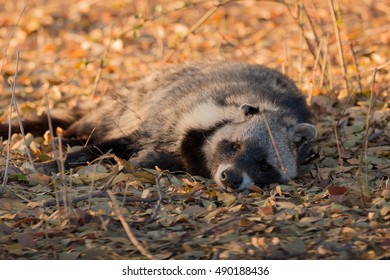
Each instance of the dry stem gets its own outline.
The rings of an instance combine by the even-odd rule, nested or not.
[[[21,117],[18,104],[16,98],[15,92],[16,82],[18,75],[18,71],[20,58],[20,54],[18,50],[16,53],[16,61],[17,61],[15,73],[13,81],[11,84],[11,92],[12,96],[11,98],[11,102],[14,107],[16,112],[21,134],[25,144],[25,150],[28,156],[30,163],[30,167],[34,173],[35,172],[36,172],[34,165],[33,159],[27,144],[24,128],[21,119]],[[11,127],[12,126],[11,119],[10,120],[9,127]]]
[[[363,157],[365,162],[365,167],[366,183],[368,184],[368,166],[367,161],[368,143],[368,139],[370,128],[373,111],[375,92],[375,83],[376,75],[379,70],[375,69],[374,71],[371,89],[369,104],[369,108],[367,113],[366,124],[364,139],[363,143],[363,147],[359,162],[359,167],[357,173],[357,177],[358,183],[361,193],[361,197],[363,205],[366,206],[364,196],[363,187],[361,182],[360,175],[362,169],[363,163]]]
[[[284,165],[278,149],[275,141],[271,130],[269,125],[268,121],[264,112],[261,112],[262,115],[264,119],[267,130],[270,136],[271,141],[274,148],[279,162],[281,166],[281,168],[284,173],[289,180],[289,176],[287,170]]]
[[[362,93],[363,92],[363,88],[361,82],[361,77],[357,61],[355,51],[354,53],[353,45],[351,41],[349,41],[349,44],[351,51],[353,59],[353,61],[356,71],[357,79],[359,87],[360,93]]]
[[[1,75],[6,58],[9,46],[11,41],[14,36],[16,29],[19,24],[19,22],[23,14],[24,13],[27,6],[27,2],[26,0],[23,8],[18,17],[17,22],[16,22],[11,35],[4,50],[4,54],[1,65],[0,69],[0,73]]]
[[[349,87],[347,75],[347,68],[345,64],[344,54],[343,52],[341,40],[340,32],[337,21],[337,17],[334,6],[333,1],[334,0],[328,0],[328,3],[333,23],[336,38],[338,51],[339,57],[340,62],[339,62],[342,69],[343,77],[345,82],[345,86],[346,88],[348,94],[349,92]]]
[[[333,127],[335,135],[336,144],[338,153],[338,158],[340,167],[343,168],[343,162],[341,154],[341,150],[339,138],[337,129],[338,129],[337,125],[335,124]]]
[[[228,0],[224,1],[221,1],[208,10],[196,23],[192,25],[187,33],[181,39],[178,43],[182,43],[186,41],[189,36],[190,35],[197,31],[210,17],[221,7],[237,0]],[[169,60],[177,50],[178,49],[177,47],[172,50],[163,58],[163,62],[165,62]]]
[[[4,173],[3,182],[2,186],[0,190],[0,195],[1,195],[5,192],[7,184],[8,178],[9,167],[10,157],[10,149],[11,137],[12,129],[11,125],[12,109],[12,96],[11,99],[9,111],[9,127],[8,132],[7,151],[7,156],[6,165]]]
[[[164,175],[164,171],[157,176],[155,180],[159,198],[156,205],[153,213],[146,222],[149,223],[151,223],[155,218],[158,214],[158,212],[160,209],[163,198],[162,194],[160,181],[163,175]]]
[[[9,113],[9,120],[8,133],[7,154],[6,166],[5,168],[3,182],[2,186],[0,190],[0,194],[2,194],[5,192],[7,184],[10,160],[10,145],[11,141],[12,125],[12,108],[14,103],[15,95],[15,91],[16,81],[18,73],[19,59],[19,50],[17,53],[16,67],[15,71],[14,78],[11,84],[11,89],[12,93],[11,98]]]

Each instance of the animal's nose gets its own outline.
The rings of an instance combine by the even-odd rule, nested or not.
[[[243,179],[241,172],[240,172],[233,168],[230,167],[221,172],[220,177],[221,178],[219,178],[222,184],[226,187],[234,189],[238,189],[241,186]]]

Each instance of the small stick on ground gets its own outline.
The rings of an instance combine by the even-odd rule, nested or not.
[[[150,254],[147,249],[142,246],[142,245],[137,239],[130,228],[127,222],[123,216],[121,212],[115,197],[112,193],[112,192],[108,190],[107,192],[109,196],[113,206],[114,212],[120,221],[129,239],[132,243],[139,251],[140,253],[149,259],[154,260],[158,259],[157,258]]]
[[[73,204],[90,199],[90,197],[94,198],[101,197],[108,197],[108,194],[104,191],[97,191],[90,194],[86,194],[78,196],[73,198],[71,202]],[[119,200],[120,199],[126,202],[139,202],[150,203],[158,201],[158,197],[143,198],[133,197],[129,197],[118,195],[114,196]],[[64,204],[63,200],[59,200],[59,203],[56,199],[52,199],[45,202],[42,206],[45,207],[55,206],[58,203],[62,206]],[[182,199],[184,198],[179,198],[176,200]]]

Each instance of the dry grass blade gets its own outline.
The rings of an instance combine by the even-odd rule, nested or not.
[[[163,200],[162,190],[161,189],[161,185],[160,181],[163,175],[164,175],[164,171],[157,176],[156,180],[155,180],[159,198],[156,205],[153,213],[150,217],[150,218],[145,222],[150,223],[155,220],[156,216],[158,215],[158,211],[160,210],[162,200]]]
[[[199,20],[192,25],[187,33],[183,36],[179,42],[182,43],[186,41],[190,35],[196,32],[212,15],[216,13],[219,8],[232,2],[236,1],[238,0],[228,0],[224,1],[221,1],[208,10]],[[163,58],[163,62],[165,62],[169,60],[174,54],[177,50],[177,46],[172,50]]]
[[[112,193],[112,192],[108,190],[107,192],[109,196],[113,206],[114,210],[114,212],[120,221],[129,239],[133,244],[139,251],[140,253],[149,259],[153,260],[157,259],[147,251],[137,239],[130,228],[127,222],[123,216],[121,212],[115,197]]]
[[[349,85],[347,75],[347,68],[345,63],[344,52],[343,52],[341,39],[340,32],[338,24],[337,17],[335,9],[333,2],[333,0],[328,0],[328,3],[333,23],[336,39],[339,57],[339,62],[342,69],[343,76],[345,84],[345,87],[347,91],[347,95],[349,92]]]
[[[0,74],[1,74],[3,69],[7,54],[9,46],[11,41],[14,36],[17,27],[18,27],[20,20],[26,9],[27,5],[27,1],[26,1],[22,10],[19,15],[14,27],[11,35],[4,50],[4,54],[0,68]]]
[[[13,106],[16,102],[15,101],[15,90],[16,82],[18,74],[19,60],[19,50],[17,53],[16,67],[14,77],[12,82],[11,83],[11,92],[12,92],[10,105],[9,110],[9,119],[8,132],[7,153],[6,167],[5,168],[3,182],[2,186],[0,190],[0,195],[4,193],[6,189],[8,178],[9,167],[10,161],[10,148],[12,129],[12,110]]]
[[[363,87],[361,81],[361,77],[358,64],[357,61],[356,55],[354,50],[352,42],[350,40],[349,44],[353,59],[353,61],[356,71],[357,81],[359,86],[360,94],[363,92]]]
[[[12,101],[12,97],[11,100],[9,108],[9,127],[8,132],[7,151],[7,156],[5,169],[4,173],[2,186],[0,190],[0,195],[1,195],[5,192],[8,180],[8,176],[10,160],[11,139],[12,127],[12,107],[13,109]]]
[[[375,69],[374,71],[371,89],[369,104],[369,108],[367,113],[366,122],[365,134],[363,140],[362,150],[359,162],[359,168],[357,174],[357,179],[358,183],[361,193],[361,197],[364,207],[366,207],[366,203],[364,197],[364,192],[363,185],[361,181],[360,174],[363,167],[363,160],[365,163],[365,168],[366,182],[368,185],[368,165],[367,161],[368,143],[370,128],[372,118],[373,110],[375,99],[375,87],[376,75],[379,70]],[[368,186],[364,187],[368,190]]]
[[[260,113],[262,114],[267,130],[269,135],[273,146],[279,162],[281,166],[283,173],[287,176],[285,177],[289,179],[289,176],[287,170],[284,165],[278,149],[276,143],[274,139],[273,134],[270,127],[266,116],[264,112],[264,111]]]

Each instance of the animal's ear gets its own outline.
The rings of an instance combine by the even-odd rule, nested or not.
[[[255,115],[253,114],[258,114],[259,112],[259,108],[257,107],[252,106],[248,104],[243,104],[240,106],[240,110],[244,113],[245,116]]]
[[[297,144],[297,146],[300,146],[306,143],[310,142],[316,138],[317,132],[316,128],[312,125],[308,123],[300,123],[296,126],[293,137],[293,142]]]

